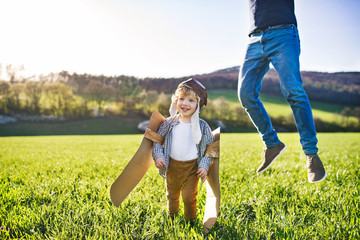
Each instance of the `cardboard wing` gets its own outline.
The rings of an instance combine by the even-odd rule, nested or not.
[[[149,139],[144,136],[140,145],[137,151],[120,175],[117,178],[112,185],[110,189],[110,194],[111,200],[115,206],[119,206],[135,187],[140,181],[153,163],[152,154],[153,141]],[[148,124],[148,129],[150,129],[154,132],[157,132],[161,124],[165,119],[161,114],[154,110]]]
[[[209,156],[213,158],[213,160],[209,168],[206,184],[206,194],[207,192],[205,210],[203,222],[203,233],[207,234],[211,228],[212,228],[216,221],[219,213],[220,205],[220,189],[219,172],[220,150],[220,128],[217,128],[212,132],[214,137],[214,142],[208,145],[205,155]]]

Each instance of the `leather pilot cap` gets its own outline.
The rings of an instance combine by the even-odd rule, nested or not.
[[[206,89],[198,80],[194,78],[191,78],[187,80],[182,82],[178,85],[178,88],[185,86],[193,90],[200,98],[200,108],[201,108],[207,104],[207,93]]]

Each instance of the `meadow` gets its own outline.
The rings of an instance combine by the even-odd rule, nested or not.
[[[31,239],[235,239],[360,239],[360,182],[359,178],[360,146],[360,133],[322,133],[318,134],[320,154],[328,174],[327,180],[317,184],[308,184],[305,157],[302,152],[297,133],[284,133],[278,134],[288,148],[269,170],[260,175],[256,174],[263,146],[257,133],[237,133],[235,134],[222,134],[221,143],[220,176],[222,197],[218,221],[207,237],[202,235],[202,221],[205,199],[205,186],[201,184],[198,199],[198,221],[192,229],[184,220],[182,212],[172,221],[167,215],[164,180],[157,174],[156,168],[152,166],[137,187],[118,209],[112,205],[109,195],[110,186],[129,161],[141,142],[142,135],[73,136],[9,137],[0,137],[0,239],[20,238]]]
[[[319,118],[327,122],[336,122],[340,123],[344,120],[340,113],[347,106],[339,104],[335,104],[323,102],[315,101],[310,101],[314,118]],[[260,97],[269,115],[273,117],[277,117],[282,116],[286,117],[292,114],[292,110],[284,97],[280,96],[274,96],[265,94],[261,94]],[[239,104],[236,90],[209,90],[209,97],[212,101],[222,97],[224,98],[232,104]],[[350,116],[348,120],[351,122],[357,122],[356,117]]]

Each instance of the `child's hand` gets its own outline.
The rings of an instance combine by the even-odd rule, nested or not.
[[[155,161],[155,166],[159,169],[166,166],[165,164],[165,160],[162,158],[157,158]]]
[[[197,175],[197,176],[203,178],[207,176],[207,172],[208,172],[205,168],[202,167],[198,168]]]

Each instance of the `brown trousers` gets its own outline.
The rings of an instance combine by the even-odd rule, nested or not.
[[[167,192],[168,208],[169,214],[172,218],[178,214],[180,202],[179,203],[180,192],[181,192],[184,205],[184,216],[186,220],[195,220],[197,217],[196,210],[198,209],[196,208],[198,188],[198,182],[199,178],[196,173],[198,168],[197,165],[197,159],[189,161],[178,161],[170,158],[169,164],[167,172]]]

